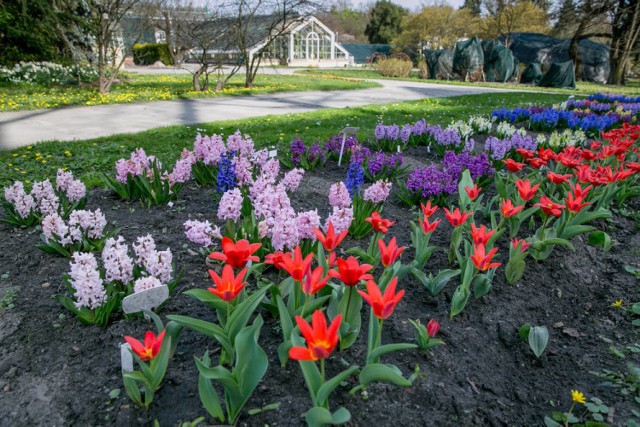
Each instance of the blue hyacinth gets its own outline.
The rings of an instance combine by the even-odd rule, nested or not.
[[[222,155],[219,161],[218,166],[218,172],[216,184],[216,188],[217,192],[221,194],[233,188],[237,185],[237,178],[235,172],[235,166],[231,160],[234,154],[233,152],[231,152]]]
[[[358,194],[360,189],[364,183],[364,171],[362,167],[361,163],[354,162],[350,164],[350,166],[347,172],[347,177],[345,181],[345,185],[348,190],[350,195],[352,199]]]

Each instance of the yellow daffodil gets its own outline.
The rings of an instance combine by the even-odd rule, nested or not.
[[[586,399],[583,393],[577,390],[571,390],[571,394],[573,402],[577,403],[584,404],[586,403]]]

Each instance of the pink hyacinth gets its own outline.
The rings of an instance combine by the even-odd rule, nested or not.
[[[265,148],[254,152],[254,153],[251,159],[252,163],[256,165],[261,168],[269,159],[269,150]]]
[[[208,220],[203,222],[193,220],[189,220],[184,223],[185,233],[188,239],[194,243],[207,248],[213,244],[212,237],[221,238],[219,227],[212,227]]]
[[[164,283],[168,283],[171,279],[173,268],[172,264],[173,260],[171,251],[168,249],[164,251],[155,251],[151,253],[144,259],[143,264],[144,267],[149,274],[157,278]]]
[[[130,160],[124,159],[120,159],[115,163],[116,175],[116,180],[121,183],[126,183],[129,176],[134,177],[142,174],[142,170],[139,165],[134,162]]]
[[[137,279],[134,283],[134,293],[138,293],[145,290],[157,287],[162,286],[162,283],[157,278],[152,276],[144,277]]]
[[[271,158],[263,165],[261,170],[261,174],[268,182],[274,183],[278,176],[280,171],[280,164],[277,158]]]
[[[283,185],[286,191],[295,191],[299,186],[305,174],[305,170],[301,168],[296,168],[286,173],[280,183],[282,185]]]
[[[268,180],[265,176],[262,175],[255,179],[249,191],[249,199],[253,202],[262,195],[269,185],[274,183]]]
[[[320,228],[320,219],[317,210],[313,210],[299,213],[297,217],[297,222],[298,234],[300,239],[310,239],[315,242],[316,236],[313,230]]]
[[[104,304],[106,297],[106,292],[98,269],[98,265],[94,255],[90,253],[81,253],[77,252],[72,255],[73,259],[70,265],[71,270],[69,274],[70,278],[70,283],[75,291],[74,296],[77,301],[73,304],[78,308],[86,307],[90,309],[94,309]]]
[[[104,237],[104,230],[107,224],[106,218],[99,208],[94,211],[82,210],[73,211],[70,215],[68,223],[69,227],[69,233],[73,241],[81,241],[85,235],[91,239],[99,239]]]
[[[154,240],[151,235],[147,234],[146,236],[142,236],[137,238],[135,243],[132,244],[133,249],[136,256],[136,264],[142,265],[145,259],[151,256],[155,253],[156,249],[156,245]]]
[[[71,171],[64,171],[58,168],[56,178],[56,187],[58,191],[66,192],[69,186],[74,179],[73,175]]]
[[[251,158],[254,152],[254,142],[247,136],[243,136],[238,129],[234,134],[228,136],[227,141],[227,149],[230,151],[235,151],[237,155],[242,157]]]
[[[177,160],[173,170],[170,174],[165,173],[169,181],[170,185],[174,185],[177,183],[183,183],[187,181],[191,178],[192,167],[193,163],[193,158],[188,157]]]
[[[329,202],[332,207],[337,208],[345,208],[351,205],[352,201],[344,182],[339,182],[330,186],[329,197]]]
[[[27,218],[36,207],[35,201],[33,197],[25,192],[23,182],[16,181],[11,187],[4,187],[5,199],[12,204],[16,212],[23,218]]]
[[[248,158],[235,156],[232,160],[232,163],[235,167],[235,174],[238,181],[239,186],[246,186],[251,184],[253,180],[252,174],[253,172],[253,167],[251,163]]]
[[[129,283],[133,278],[133,270],[134,266],[133,259],[128,254],[128,248],[122,236],[118,236],[118,239],[110,238],[106,241],[102,254],[102,259],[106,274],[104,280],[108,283],[115,281],[119,281],[124,284]]]
[[[353,221],[353,208],[349,207],[340,208],[334,205],[332,214],[326,219],[323,229],[326,232],[328,228],[328,224],[332,223],[334,227],[334,232],[338,234],[348,229]]]
[[[86,197],[87,191],[86,186],[79,180],[75,179],[71,181],[66,190],[66,195],[70,202],[74,203]]]
[[[281,251],[286,249],[292,250],[299,244],[299,238],[296,217],[292,209],[290,212],[282,211],[275,217],[271,236],[273,248],[277,251]]]
[[[222,137],[219,135],[215,134],[210,137],[208,136],[201,136],[199,133],[194,144],[194,154],[197,160],[201,161],[207,166],[216,165],[219,161],[222,154],[226,152],[226,149]]]
[[[224,193],[220,201],[217,215],[220,220],[231,220],[235,222],[240,218],[241,214],[243,199],[240,189],[235,188]]]
[[[50,181],[48,179],[44,181],[34,183],[32,189],[31,193],[38,205],[40,212],[44,215],[52,214],[58,212],[59,204],[59,199]]]
[[[363,197],[365,201],[370,201],[375,204],[381,203],[385,201],[389,195],[392,186],[391,182],[386,181],[382,180],[378,180],[371,186],[365,190]]]
[[[72,242],[69,236],[69,228],[61,217],[56,213],[46,215],[43,219],[41,223],[43,234],[47,240],[55,241],[64,246]],[[57,240],[54,235],[58,236]]]

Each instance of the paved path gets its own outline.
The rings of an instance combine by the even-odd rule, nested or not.
[[[501,89],[446,85],[392,80],[374,80],[384,87],[358,90],[294,92],[273,94],[167,101],[144,103],[111,105],[0,113],[0,149],[9,149],[49,140],[74,141],[122,133],[134,133],[163,126],[180,125],[264,116],[272,114],[283,114],[309,112],[324,108],[340,108],[414,100],[430,97],[441,97],[511,91],[507,89]]]

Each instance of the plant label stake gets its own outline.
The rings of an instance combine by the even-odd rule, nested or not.
[[[268,154],[269,156],[269,158],[273,158],[277,157],[277,149],[273,149],[275,150],[270,150]]]
[[[360,129],[356,127],[346,127],[337,134],[343,136],[341,144],[339,159],[338,166],[342,165],[341,164],[342,159],[345,145],[346,141],[348,135],[352,135],[355,136],[357,131]]]
[[[130,345],[127,343],[120,343],[121,359],[121,368],[123,372],[133,372],[133,359]]]
[[[127,314],[136,313],[145,310],[151,311],[154,308],[162,304],[169,296],[169,290],[166,284],[129,295],[123,299],[122,304],[123,313]],[[146,314],[144,318],[149,318]]]

